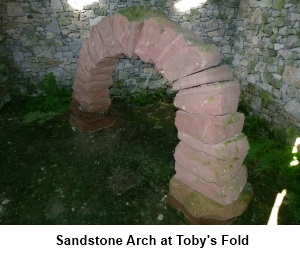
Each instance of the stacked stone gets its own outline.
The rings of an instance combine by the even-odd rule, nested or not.
[[[240,93],[240,87],[238,81],[233,81],[232,70],[227,66],[220,66],[208,69],[177,80],[173,85],[172,89],[178,92],[175,98],[174,104],[179,110],[176,115],[175,124],[178,130],[178,137],[181,141],[176,148],[174,156],[176,161],[175,165],[176,175],[170,180],[170,201],[178,207],[184,209],[192,222],[199,223],[226,223],[238,216],[245,210],[251,198],[252,192],[251,184],[247,184],[247,170],[243,163],[249,149],[249,145],[246,136],[241,133],[244,122],[244,115],[236,112],[238,105]]]
[[[152,12],[150,13],[157,16],[140,21],[133,21],[129,22],[124,16],[117,14],[110,17],[104,17],[92,28],[88,39],[83,46],[81,50],[76,72],[75,80],[73,86],[73,98],[70,121],[73,125],[83,131],[96,131],[111,126],[114,122],[114,118],[110,116],[109,112],[111,101],[109,97],[109,89],[113,82],[112,76],[118,62],[118,59],[124,56],[135,59],[139,58],[145,62],[154,63],[156,68],[165,78],[171,82],[185,76],[218,64],[220,60],[220,54],[216,47],[212,45],[208,46],[203,44],[196,46],[190,42],[196,40],[195,35],[189,31],[185,31],[178,25],[163,17],[160,12]],[[199,61],[199,58],[205,59],[205,61]]]
[[[71,124],[83,131],[96,131],[113,125],[115,120],[110,114],[110,110],[111,100],[109,96],[109,89],[113,82],[112,76],[120,57],[125,56],[135,58],[134,49],[135,44],[143,23],[141,22],[130,22],[121,15],[117,14],[111,17],[103,17],[100,22],[91,29],[89,38],[83,46],[80,52],[79,62],[77,66],[75,80],[73,86],[73,97],[70,120]]]
[[[206,45],[192,33],[183,29],[176,24],[159,15],[140,21],[128,21],[123,15],[118,14],[103,18],[92,30],[89,38],[81,50],[73,90],[73,102],[71,112],[71,123],[83,131],[94,131],[113,125],[114,119],[109,114],[110,101],[108,89],[112,84],[112,76],[119,57],[126,56],[132,58],[139,58],[145,62],[154,64],[157,71],[164,75],[167,80],[174,83],[171,89],[178,91],[174,103],[176,107],[180,109],[177,113],[175,123],[178,129],[178,136],[181,141],[178,145],[174,154],[176,162],[175,166],[176,174],[170,181],[170,189],[169,200],[173,205],[183,208],[190,219],[196,223],[202,222],[211,223],[228,221],[242,213],[246,208],[251,197],[251,187],[247,184],[247,169],[242,164],[249,148],[246,136],[241,133],[244,121],[244,115],[236,112],[239,100],[240,90],[239,82],[233,81],[231,69],[227,66],[219,66],[221,55],[217,47],[213,45]]]

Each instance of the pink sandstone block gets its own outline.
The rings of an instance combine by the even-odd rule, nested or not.
[[[180,79],[176,81],[172,84],[172,90],[175,91],[198,86],[200,85],[212,83],[222,81],[226,81],[233,80],[233,77],[232,70],[229,66],[225,65],[208,69],[205,70]]]
[[[156,44],[160,37],[161,33],[161,28],[157,22],[155,22],[155,20],[150,19],[144,21],[144,24],[140,34],[139,35],[134,52],[137,56],[138,56],[145,62],[150,62],[150,54],[148,51],[149,48]]]
[[[80,80],[83,84],[83,85],[87,83],[93,82],[97,82],[99,83],[104,80],[107,80],[112,79],[112,75],[108,75],[106,74],[100,73],[96,75],[84,76],[86,75],[79,75],[78,72],[75,76],[75,80],[76,79]]]
[[[109,107],[100,111],[92,113],[87,111],[73,98],[71,104],[70,110],[70,114],[74,117],[79,120],[87,123],[91,123],[104,118],[109,117],[111,112]]]
[[[210,199],[201,193],[194,190],[189,187],[173,177],[170,181],[169,188],[169,193],[176,201],[182,205],[184,211],[193,217],[200,220],[211,220],[226,221],[236,217],[242,214],[246,209],[250,201],[253,194],[253,190],[251,184],[249,183],[246,184],[244,189],[237,200],[232,203],[232,204],[224,206]]]
[[[130,22],[123,16],[117,13],[112,17],[112,22],[113,32],[115,40],[115,44],[121,53],[125,54],[127,51],[128,44],[129,38],[129,32]]]
[[[73,89],[76,89],[78,92],[79,93],[83,94],[100,90],[109,88],[113,84],[113,80],[111,76],[107,79],[99,80],[100,81],[83,82],[79,79],[76,76],[75,79],[73,86]]]
[[[181,166],[175,163],[175,168],[176,174],[174,178],[180,181],[188,186],[193,189],[203,194],[209,198],[223,205],[231,204],[238,198],[240,194],[247,182],[247,169],[245,165],[242,165],[236,176],[231,180],[223,186],[219,186],[215,184],[204,181],[200,178],[192,173]]]
[[[182,133],[187,134],[195,139],[207,144],[216,144],[222,142],[235,135],[241,132],[243,128],[244,120],[245,119],[244,114],[240,113],[236,113],[228,115],[218,116],[212,116],[200,115],[189,113],[180,110],[176,112],[175,124],[179,132]]]
[[[236,81],[230,81],[228,82],[219,82],[207,85],[203,85],[199,87],[191,88],[182,90],[178,92],[175,98],[174,103],[175,107],[179,108],[189,113],[202,114],[214,116],[229,114],[236,112],[238,106],[240,93],[240,84]]]
[[[93,104],[97,103],[101,100],[104,99],[109,98],[109,89],[104,89],[96,91],[85,93],[83,94],[77,91],[76,88],[74,88],[72,96],[75,100],[79,102],[84,101],[88,104]]]
[[[152,62],[157,63],[158,58],[167,46],[174,41],[174,39],[179,35],[174,30],[168,27],[166,27],[164,31],[161,35],[159,39],[155,45],[150,46],[148,51],[151,58]]]
[[[92,91],[96,89],[103,89],[108,88],[112,85],[113,79],[112,81],[112,76],[100,76],[100,74],[95,77],[99,77],[99,79],[94,79],[93,81],[92,75],[90,78],[86,79],[82,78],[82,76],[76,75],[75,78],[73,85],[73,88],[83,88],[84,91]]]
[[[135,59],[138,58],[135,53],[134,53],[137,42],[138,39],[143,27],[143,22],[133,21],[134,22],[130,22],[128,34],[129,39],[128,40],[126,51],[124,53],[127,57]]]
[[[110,107],[111,103],[111,99],[109,98],[103,98],[96,103],[90,104],[83,100],[77,102],[88,112],[99,112],[103,110],[104,109],[108,109]]]
[[[197,140],[186,134],[178,132],[178,138],[182,141],[187,145],[196,150],[200,151],[204,153],[222,160],[228,160],[231,158],[235,158],[240,156],[238,155],[243,155],[247,154],[250,147],[246,136],[242,133],[240,133],[220,143],[211,145],[210,144],[206,144],[198,140]]]
[[[96,69],[87,71],[85,68],[86,67],[80,67],[80,66],[76,69],[78,70],[76,75],[77,75],[78,79],[79,77],[82,81],[86,82],[91,81],[97,81],[107,79],[110,77],[112,77],[116,66],[115,65],[113,66],[107,66],[103,68]]]
[[[103,59],[111,56],[107,46],[105,45],[103,41],[99,30],[96,25],[91,28],[89,39],[88,37],[87,42],[85,49],[86,49],[86,55],[84,56],[83,57],[96,64]]]
[[[161,53],[157,59],[156,64],[155,66],[158,71],[161,71],[164,64],[164,63],[175,55],[184,47],[188,45],[187,41],[185,39],[182,34],[179,34],[168,46],[164,48],[164,49]]]
[[[80,76],[87,78],[88,77],[94,75],[103,74],[112,75],[115,69],[118,62],[118,59],[111,58],[113,59],[105,59],[99,62],[97,65],[91,66],[89,61],[83,62],[81,59],[77,65],[76,69]]]
[[[196,150],[186,145],[184,142],[180,141],[175,150],[174,156],[176,163],[183,167],[204,181],[214,183],[219,186],[223,186],[235,177],[238,173],[240,169],[247,154],[241,155],[237,157],[231,158],[227,160],[221,160],[212,156]]]
[[[168,80],[173,81],[211,67],[216,66],[220,63],[221,55],[218,49],[215,45],[203,46],[193,46],[189,45],[177,51],[177,54],[172,57],[165,62],[162,67],[165,76]]]
[[[113,61],[111,60],[115,61],[116,64],[118,60],[113,58],[111,59],[106,58],[104,59],[101,57],[97,57],[95,53],[93,58],[91,56],[88,43],[85,43],[81,49],[78,64],[77,62],[76,72],[89,72],[95,74],[99,69],[98,65],[101,63],[107,62],[108,60]]]
[[[115,41],[113,28],[112,23],[113,18],[111,17],[106,17],[103,17],[99,23],[95,26],[96,28],[100,33],[104,44],[107,48],[108,51],[110,55],[110,57],[114,57],[119,55],[122,54],[122,53],[116,45]]]

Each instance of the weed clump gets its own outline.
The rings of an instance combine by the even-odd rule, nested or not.
[[[42,92],[40,96],[30,97],[25,104],[23,111],[24,114],[23,119],[23,124],[28,124],[36,122],[42,124],[56,116],[66,113],[69,109],[71,98],[71,91],[64,87],[59,87],[57,84],[56,79],[53,73],[50,73],[40,85],[39,88]]]
[[[132,7],[119,10],[118,13],[124,16],[130,21],[142,21],[152,17],[166,17],[165,14],[157,10],[152,9],[145,7],[138,7],[134,6],[136,7]]]
[[[287,145],[283,138],[276,137],[276,133],[270,129],[269,124],[257,117],[251,117],[246,117],[244,129],[244,132],[248,137],[250,145],[250,149],[245,161],[245,163],[249,171],[249,180],[254,186],[254,192],[262,194],[266,197],[270,196],[269,200],[272,204],[275,200],[276,194],[285,189],[287,190],[287,194],[280,212],[278,220],[280,224],[286,224],[286,222],[299,225],[300,221],[300,165],[290,165],[294,158],[300,159],[300,155],[299,151],[292,151],[292,147]],[[270,213],[270,208],[273,204],[268,205],[259,200],[263,198],[257,197],[255,202],[260,209],[256,209],[256,211],[264,211],[266,217],[268,217]],[[263,201],[267,201],[265,197]],[[260,217],[263,217],[262,213]]]
[[[167,93],[165,89],[157,89],[152,92],[150,92],[146,90],[140,90],[133,93],[127,98],[127,103],[130,105],[141,106],[139,107],[153,106],[162,107],[173,102],[174,98],[174,96],[170,94]]]

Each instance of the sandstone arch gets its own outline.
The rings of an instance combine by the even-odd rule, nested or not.
[[[90,36],[81,49],[73,89],[73,96],[70,119],[72,125],[83,131],[95,131],[114,125],[114,117],[110,115],[111,100],[109,96],[109,87],[113,84],[112,76],[119,59],[124,56],[131,58],[139,58],[146,62],[153,63],[158,71],[173,83],[172,89],[178,92],[175,98],[174,105],[179,109],[176,116],[175,123],[180,141],[175,150],[175,167],[176,173],[170,182],[169,202],[182,209],[193,223],[221,223],[227,222],[239,215],[245,210],[250,200],[252,192],[251,185],[247,183],[247,170],[243,163],[249,148],[246,136],[241,133],[244,121],[244,115],[236,112],[239,100],[240,90],[239,83],[233,80],[231,69],[227,66],[220,66],[221,54],[216,46],[203,44],[192,32],[184,30],[174,23],[155,12],[151,12],[151,16],[139,21],[130,21],[124,15],[116,14],[110,17],[105,17],[95,26],[91,29]]]

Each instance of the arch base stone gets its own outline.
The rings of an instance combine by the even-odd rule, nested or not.
[[[115,117],[111,115],[110,107],[106,110],[98,112],[91,112],[87,111],[74,99],[73,99],[71,104],[70,113],[70,118],[69,120],[70,124],[78,129],[83,132],[95,132],[112,126],[115,122]]]
[[[171,206],[184,212],[185,215],[191,224],[212,225],[223,225],[230,224],[236,220],[246,209],[253,196],[253,189],[251,184],[249,183],[246,184],[238,199],[231,204],[227,205],[222,205],[210,199],[201,193],[196,191],[180,181],[173,177],[171,178],[169,186],[170,190],[167,198],[169,203]]]

